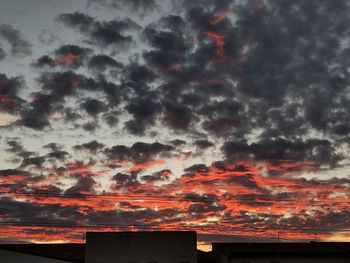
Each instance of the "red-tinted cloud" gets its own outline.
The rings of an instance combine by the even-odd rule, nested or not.
[[[312,171],[316,169],[312,162],[280,161],[257,162],[245,161],[223,165],[215,164],[209,167],[197,165],[187,169],[188,172],[181,177],[156,186],[152,180],[127,184],[121,188],[111,185],[111,189],[102,193],[90,192],[82,192],[70,194],[62,192],[55,194],[31,194],[31,188],[38,192],[51,188],[48,183],[60,185],[50,179],[32,180],[32,183],[16,194],[5,195],[13,198],[11,202],[23,206],[29,205],[34,206],[33,213],[47,210],[58,212],[67,209],[74,211],[75,215],[69,223],[83,225],[72,232],[65,227],[57,225],[47,228],[47,234],[39,234],[45,227],[12,226],[2,227],[5,236],[17,235],[20,240],[65,241],[78,241],[77,234],[86,230],[85,225],[94,224],[94,217],[112,216],[110,224],[115,224],[117,229],[121,230],[126,228],[135,230],[154,229],[192,229],[204,234],[224,234],[269,237],[278,235],[282,238],[299,240],[312,238],[317,231],[317,238],[331,238],[340,226],[329,224],[329,232],[317,228],[327,217],[345,212],[348,206],[346,195],[350,194],[347,180],[306,181],[298,176],[303,172]],[[91,177],[102,178],[109,171],[96,169],[97,164],[67,163],[66,175],[84,179]],[[1,179],[3,184],[17,184],[28,180],[27,174],[9,174]],[[128,172],[146,170],[157,165],[163,165],[165,161],[151,161],[146,163],[135,164]],[[0,224],[19,219],[6,208],[0,216]],[[129,221],[119,221],[118,217],[124,217],[129,216]],[[127,180],[131,175],[125,174],[120,180]],[[170,171],[160,171],[168,178]],[[4,186],[1,191],[11,191]],[[54,177],[58,180],[64,180],[64,177]],[[28,228],[37,233],[28,233]],[[98,229],[108,230],[107,226]],[[55,229],[60,229],[58,234]],[[332,197],[336,192],[337,196]]]

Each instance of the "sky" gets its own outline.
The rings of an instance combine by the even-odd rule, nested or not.
[[[155,0],[27,0],[1,0],[0,16],[0,243],[37,242],[84,242],[84,231],[128,231],[195,230],[202,245],[215,241],[350,241],[350,176],[349,172],[350,96],[349,80],[350,52],[350,3],[345,0],[230,0],[159,1]]]

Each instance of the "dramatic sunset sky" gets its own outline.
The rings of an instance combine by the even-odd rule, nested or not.
[[[199,242],[224,241],[286,241],[306,241],[313,240],[350,241],[350,86],[350,3],[346,0],[190,0],[26,0],[1,0],[0,17],[0,242],[82,242],[84,231],[197,230]]]

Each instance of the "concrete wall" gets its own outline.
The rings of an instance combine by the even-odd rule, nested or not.
[[[85,263],[89,263],[173,263],[197,263],[196,236],[196,232],[181,232],[164,231],[160,232],[125,232],[103,233],[87,233],[86,238]]]
[[[52,259],[44,257],[35,256],[27,254],[14,252],[5,250],[0,250],[0,262],[3,263],[67,263],[67,261],[64,261]]]

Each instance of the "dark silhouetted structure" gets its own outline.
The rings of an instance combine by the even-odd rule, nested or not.
[[[56,259],[44,257],[42,256],[34,255],[27,253],[23,253],[1,249],[0,250],[0,262],[3,263],[23,263],[21,262],[30,263],[69,263],[69,261],[64,261]]]
[[[51,259],[55,259],[75,263],[84,263],[85,245],[84,243],[78,244],[64,243],[66,244],[0,244],[0,250],[6,250],[26,254],[43,257]],[[1,261],[1,263],[6,263],[2,261]]]
[[[216,261],[219,263],[291,263],[299,262],[298,263],[314,262],[321,263],[341,263],[350,262],[350,243],[332,242],[312,242],[310,243],[213,243],[213,252],[216,256]]]
[[[196,236],[196,232],[164,231],[158,232],[112,232],[108,233],[98,232],[87,232],[86,239],[85,263],[109,263],[113,262],[118,263],[197,263]]]
[[[283,243],[213,243],[213,252],[196,251],[196,232],[165,231],[163,232],[92,232],[86,234],[86,244],[0,244],[0,263],[15,263],[20,262],[39,263],[60,263],[54,260],[76,263],[189,263],[289,263],[293,262],[341,263],[350,262],[350,243],[340,242]],[[31,256],[42,257],[36,261],[31,261],[36,258]],[[43,258],[48,259],[43,262]]]

